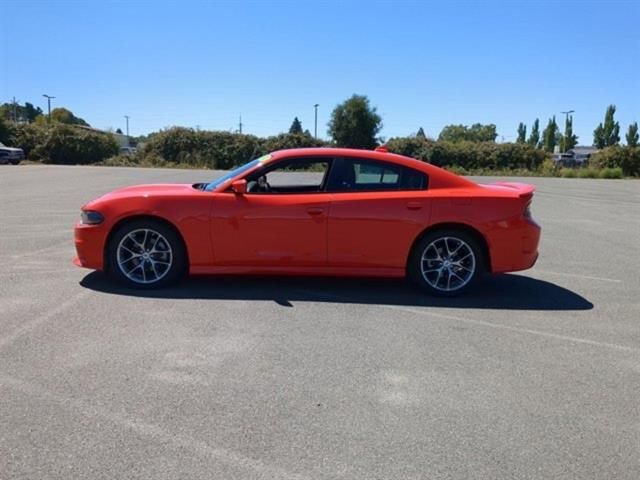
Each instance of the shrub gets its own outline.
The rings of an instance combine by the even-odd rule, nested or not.
[[[518,169],[535,170],[539,168],[547,157],[544,152],[526,144],[515,144],[511,143],[499,144],[491,142],[474,142],[464,141],[456,142],[434,141],[417,137],[409,138],[392,138],[387,142],[387,146],[392,152],[411,157],[442,167],[461,167],[466,170],[483,169],[491,170]]]
[[[282,134],[265,138],[261,138],[251,135],[239,134],[221,131],[204,131],[179,127],[174,127],[160,132],[149,139],[141,153],[144,159],[151,159],[155,163],[160,160],[182,165],[218,169],[228,169],[244,163],[252,159],[270,152],[283,149],[325,146],[325,143],[305,134]]]
[[[620,168],[625,176],[640,176],[640,147],[613,146],[605,148],[593,155],[590,159],[590,166],[601,169],[608,168]]]
[[[45,142],[38,151],[45,163],[66,164],[88,164],[98,162],[118,153],[118,144],[112,135],[93,132],[62,124],[55,124],[47,128],[47,136]]]
[[[598,178],[599,176],[599,171],[595,169],[591,168],[582,168],[577,170],[577,177],[580,178]]]
[[[141,153],[145,158],[149,157],[166,161],[194,166],[226,169],[245,162],[252,158],[260,148],[258,137],[250,135],[235,134],[228,132],[204,131],[179,127],[174,127],[160,132],[149,139]]]
[[[0,142],[6,144],[11,142],[14,131],[13,126],[8,122],[7,122],[2,118],[0,118]]]
[[[299,133],[295,134],[282,134],[265,138],[261,140],[261,144],[260,155],[275,151],[284,149],[301,148],[324,147],[331,145],[321,140],[316,139],[310,135],[307,135],[303,133]]]
[[[16,126],[13,130],[10,142],[11,146],[16,146],[23,149],[26,158],[38,160],[40,157],[35,157],[32,153],[35,148],[40,144],[43,143],[46,135],[46,131],[44,127],[41,127],[34,124],[21,124]]]
[[[599,174],[600,178],[611,179],[619,179],[623,178],[623,172],[621,168],[619,167],[615,167],[613,168],[605,168],[599,171]]]
[[[540,173],[545,176],[553,176],[557,175],[558,171],[558,167],[556,163],[552,159],[548,157],[544,159],[540,168]]]
[[[559,176],[563,177],[564,178],[576,178],[577,176],[577,171],[576,169],[568,168],[563,168],[559,170]]]
[[[41,124],[17,124],[14,129],[10,140],[11,144],[23,149],[27,158],[34,160],[40,160],[46,163],[69,164],[86,164],[98,162],[116,154],[118,150],[118,145],[113,136],[109,134],[96,132],[59,123]]]

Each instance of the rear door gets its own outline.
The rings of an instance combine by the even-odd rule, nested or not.
[[[391,163],[357,158],[341,158],[335,160],[328,186],[331,196],[328,227],[328,258],[330,267],[404,268],[409,250],[417,235],[428,225],[430,214],[430,202],[427,195],[428,177],[422,172]]]

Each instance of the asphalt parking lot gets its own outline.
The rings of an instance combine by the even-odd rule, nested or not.
[[[202,181],[212,177],[212,172],[185,170],[36,166],[1,166],[0,171],[0,479],[424,479],[639,479],[640,471],[640,181],[528,178],[538,186],[532,214],[544,226],[540,260],[531,271],[488,278],[466,297],[445,300],[426,297],[401,281],[267,278],[200,278],[160,292],[130,292],[110,284],[103,276],[73,266],[72,227],[83,203],[114,188],[138,183]]]

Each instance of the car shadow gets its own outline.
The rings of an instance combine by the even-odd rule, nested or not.
[[[441,298],[425,294],[404,280],[374,279],[286,277],[219,276],[211,277],[192,277],[177,285],[156,290],[143,290],[127,288],[116,283],[100,272],[92,272],[84,277],[80,283],[83,287],[96,291],[116,295],[151,298],[259,301],[273,301],[281,306],[293,307],[296,302],[317,302],[357,304],[457,308],[557,311],[568,310],[588,310],[593,308],[593,304],[585,298],[570,290],[549,282],[521,275],[507,274],[487,276],[466,293],[458,297]]]

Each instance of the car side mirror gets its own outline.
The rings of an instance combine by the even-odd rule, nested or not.
[[[232,191],[237,194],[241,195],[246,193],[247,191],[247,182],[245,179],[242,179],[232,182],[231,187]]]

